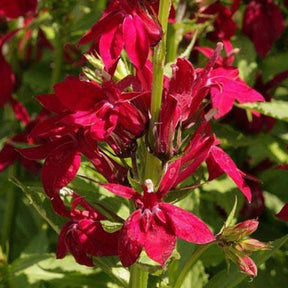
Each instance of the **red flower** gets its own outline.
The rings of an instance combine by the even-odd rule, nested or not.
[[[12,92],[14,87],[15,77],[10,65],[4,58],[1,51],[2,49],[1,42],[1,38],[0,40],[0,80],[1,78],[0,87],[0,108],[4,106],[11,98]]]
[[[155,46],[160,41],[162,33],[160,26],[156,21],[147,14],[137,1],[127,0],[114,0],[105,11],[102,17],[80,41],[79,43],[82,44],[93,41],[95,45],[99,47],[99,53],[104,63],[107,70],[109,71],[119,59],[121,52],[124,46],[132,63],[139,68],[143,67],[147,59],[150,50],[150,46]]]
[[[54,208],[57,213],[63,216],[67,216],[68,211],[59,195],[59,190],[69,184],[75,177],[80,166],[81,158],[81,153],[87,157],[99,172],[111,182],[117,182],[124,183],[126,178],[126,169],[100,151],[95,143],[85,136],[82,131],[75,132],[71,130],[69,134],[65,129],[63,134],[61,134],[60,126],[57,133],[52,130],[50,138],[47,137],[46,142],[42,145],[30,148],[18,150],[25,158],[34,160],[45,159],[42,170],[42,179],[44,190],[51,199]],[[40,132],[40,128],[49,128],[49,122],[52,119],[49,119],[34,128],[30,135],[35,137],[41,135]],[[54,128],[52,125],[50,127]]]
[[[247,103],[259,101],[264,101],[263,96],[255,90],[251,88],[243,81],[239,78],[238,73],[238,69],[230,68],[232,69],[217,68],[211,71],[210,78],[211,92],[212,106],[218,110],[218,112],[215,116],[216,120],[230,112],[233,106],[234,101],[236,100],[240,103]]]
[[[32,13],[36,11],[37,4],[37,0],[0,0],[0,15],[1,15],[9,19],[12,19],[20,17],[18,16],[23,16],[29,13]]]
[[[215,240],[215,237],[205,223],[193,214],[173,205],[163,202],[162,199],[168,192],[167,187],[172,185],[165,183],[166,179],[165,175],[157,193],[154,193],[152,181],[146,179],[143,196],[131,188],[125,186],[114,184],[101,184],[109,191],[119,196],[134,200],[137,210],[131,214],[125,222],[123,227],[120,233],[118,247],[120,260],[124,266],[130,266],[137,260],[143,248],[149,257],[163,266],[175,248],[176,242],[176,236],[187,241],[198,244],[204,244]]]
[[[284,20],[281,12],[278,6],[271,0],[254,0],[249,3],[244,13],[243,22],[243,31],[250,39],[253,43],[256,50],[260,57],[265,57],[271,48],[274,42],[279,39],[284,31]]]
[[[55,85],[55,95],[53,98],[56,98],[65,111],[65,113],[61,112],[63,116],[59,121],[70,126],[87,128],[92,138],[96,140],[102,141],[110,135],[115,129],[117,124],[121,126],[123,130],[127,131],[136,137],[140,136],[146,127],[148,117],[132,103],[133,99],[139,97],[143,93],[122,92],[115,83],[111,81],[103,82],[102,87],[97,83],[92,81],[82,81],[75,77],[69,77],[65,80]],[[49,96],[43,95],[40,101],[49,102]]]
[[[207,34],[208,38],[214,41],[222,40],[226,39],[230,39],[235,33],[237,26],[232,17],[235,12],[236,7],[232,7],[235,8],[230,10],[230,9],[226,7],[217,1],[216,2],[210,5],[202,7],[199,12],[204,15],[215,16],[215,19],[213,23],[214,29],[214,31]],[[202,22],[208,19],[210,18],[205,18],[205,16],[201,16],[200,21]]]
[[[214,145],[211,147],[209,156],[207,159],[207,166],[209,173],[209,179],[210,181],[216,178],[225,173],[230,177],[239,188],[248,200],[250,203],[252,197],[250,188],[245,181],[243,177],[246,174],[239,170],[229,155],[225,153],[222,149]]]
[[[288,221],[288,203],[286,203],[282,208],[280,212],[277,214],[276,213],[276,217],[277,217],[285,221]]]
[[[65,224],[60,232],[57,249],[57,258],[61,259],[65,257],[67,253],[71,253],[74,257],[77,263],[88,266],[94,266],[91,256],[96,256],[96,257],[117,255],[117,244],[119,232],[109,233],[105,232],[102,227],[100,221],[101,220],[105,219],[105,217],[96,211],[80,197],[73,201],[71,213],[69,214],[70,221]],[[76,206],[80,204],[85,210],[78,210]]]

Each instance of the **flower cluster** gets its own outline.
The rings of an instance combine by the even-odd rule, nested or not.
[[[218,245],[222,248],[225,255],[227,259],[235,263],[240,267],[243,272],[253,276],[257,276],[257,267],[254,262],[248,255],[252,252],[270,249],[270,244],[264,243],[256,239],[248,238],[247,237],[254,232],[255,232],[259,224],[257,220],[248,220],[232,226],[224,227],[222,231],[217,236]]]
[[[234,1],[233,5],[224,6],[219,0],[207,5],[202,1],[197,2],[197,13],[187,10],[197,26],[209,22],[214,28],[206,36],[213,41],[213,48],[199,45],[193,51],[205,55],[206,63],[201,66],[193,65],[189,57],[177,57],[164,67],[166,43],[167,30],[162,23],[180,21],[171,4],[163,17],[158,1],[110,0],[102,16],[79,41],[79,46],[65,46],[64,55],[72,62],[69,51],[78,55],[81,47],[90,46],[77,65],[83,65],[83,72],[54,84],[51,92],[35,96],[43,109],[36,118],[31,119],[24,106],[11,95],[17,87],[12,68],[5,58],[3,46],[19,33],[24,33],[17,50],[25,65],[41,58],[43,48],[54,49],[41,27],[33,28],[33,20],[46,11],[36,12],[37,1],[0,1],[0,15],[6,21],[25,15],[24,26],[0,38],[0,77],[5,80],[0,83],[0,108],[9,103],[26,130],[7,140],[0,154],[0,172],[17,160],[27,169],[36,172],[40,170],[43,187],[56,213],[67,220],[59,235],[56,258],[62,258],[70,252],[79,264],[94,266],[93,257],[118,256],[123,266],[128,267],[138,261],[141,253],[146,253],[148,257],[164,267],[176,246],[177,238],[196,244],[205,244],[216,241],[224,251],[227,258],[235,263],[246,273],[256,276],[257,267],[248,255],[254,251],[268,249],[269,245],[247,237],[258,228],[258,220],[248,220],[231,227],[224,227],[216,237],[208,224],[197,216],[171,203],[169,196],[213,180],[225,174],[233,181],[249,203],[254,199],[261,198],[261,210],[264,205],[263,194],[258,180],[239,169],[230,156],[224,151],[213,124],[218,121],[231,119],[243,129],[251,133],[271,130],[276,120],[252,111],[252,121],[248,122],[246,110],[233,107],[235,103],[241,104],[270,101],[272,97],[272,90],[288,77],[287,70],[276,75],[264,84],[260,74],[253,89],[240,77],[238,68],[232,65],[238,51],[231,45],[231,39],[236,33],[237,25],[233,18],[239,7],[241,1]],[[253,0],[246,7],[243,22],[243,31],[253,43],[260,57],[265,57],[273,44],[283,33],[284,21],[277,5],[271,0]],[[88,165],[98,175],[97,179],[85,177],[106,193],[126,199],[129,209],[128,217],[110,217],[120,226],[117,231],[106,231],[102,223],[110,218],[77,192],[77,186],[69,190],[70,202],[62,193],[79,175],[79,170]],[[249,216],[254,216],[253,204],[244,209]],[[286,205],[277,217],[287,220]],[[259,32],[259,26],[266,27],[267,35]],[[269,26],[265,21],[267,16],[271,21]],[[37,41],[31,41],[35,32]]]

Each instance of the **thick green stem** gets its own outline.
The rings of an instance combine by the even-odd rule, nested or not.
[[[203,253],[204,252],[210,247],[216,243],[217,242],[211,242],[211,243],[204,245],[199,246],[193,253],[186,263],[185,264],[181,272],[178,277],[176,282],[173,288],[180,288],[187,274],[190,270],[192,267]]]
[[[166,49],[166,41],[167,35],[168,19],[170,8],[171,0],[160,0],[159,7],[159,21],[162,27],[163,34],[162,39],[159,43],[154,49],[153,64],[152,94],[151,99],[151,121],[148,134],[149,142],[153,144],[153,128],[155,124],[157,125],[160,110],[162,101],[163,83],[164,67],[165,63]],[[152,180],[155,185],[159,182],[161,175],[161,161],[152,155],[147,152],[146,158],[144,178]]]
[[[130,269],[130,277],[129,288],[146,288],[148,283],[148,272],[145,271],[138,267],[137,266],[135,263]]]
[[[152,123],[158,122],[158,118],[162,100],[163,83],[164,67],[165,63],[166,47],[167,30],[168,24],[168,19],[170,8],[170,0],[160,0],[159,9],[159,21],[162,27],[163,35],[162,39],[159,44],[155,47],[154,51],[153,62],[153,71],[152,90],[151,109]]]
[[[9,185],[9,191],[6,191],[5,211],[3,217],[1,231],[1,245],[7,261],[9,261],[9,250],[11,242],[10,240],[11,238],[11,234],[13,227],[14,219],[15,215],[16,195],[15,187],[13,185]],[[5,118],[8,119],[13,119],[13,114],[10,107],[6,106],[8,107],[5,107]],[[15,173],[15,167],[14,165],[8,168],[8,178],[14,177]]]

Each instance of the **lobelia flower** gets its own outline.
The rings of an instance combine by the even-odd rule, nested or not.
[[[243,17],[243,31],[250,39],[253,43],[256,50],[260,57],[264,58],[267,54],[276,40],[278,40],[284,31],[284,20],[281,12],[278,6],[271,0],[253,0],[248,4]],[[269,21],[266,20],[269,19]]]
[[[243,272],[248,274],[254,277],[257,276],[257,267],[252,259],[248,256],[252,252],[271,249],[271,245],[268,243],[263,243],[256,239],[246,238],[252,233],[257,230],[259,222],[256,220],[247,220],[232,226],[224,226],[221,231],[216,237],[219,247],[221,247],[227,259],[235,263]]]
[[[225,41],[224,44],[228,55],[226,60],[220,57],[220,52],[222,48],[222,44],[218,43],[216,50],[205,49],[201,49],[209,58],[207,65],[202,69],[194,69],[193,65],[187,60],[182,58],[177,59],[176,64],[172,65],[172,78],[164,81],[163,103],[159,115],[159,121],[155,137],[155,152],[160,158],[171,157],[177,151],[177,147],[173,147],[175,134],[181,140],[181,131],[192,127],[197,121],[197,117],[201,118],[204,111],[203,99],[210,93],[212,101],[212,106],[217,113],[214,113],[214,118],[218,119],[228,113],[232,108],[235,100],[241,103],[244,103],[264,100],[262,96],[256,91],[246,85],[238,76],[238,69],[226,66],[233,62],[233,55],[234,51],[229,41]]]
[[[60,197],[59,190],[69,184],[75,177],[80,167],[81,155],[82,154],[88,158],[94,166],[98,172],[102,174],[108,181],[113,182],[124,183],[126,179],[127,170],[98,149],[97,144],[93,141],[86,137],[84,132],[80,130],[78,131],[70,131],[70,133],[64,134],[52,132],[50,138],[47,138],[47,143],[35,147],[18,150],[25,158],[34,160],[45,159],[42,170],[42,181],[45,192],[51,199],[52,204],[56,212],[63,216],[67,216],[68,211]],[[32,129],[31,135],[32,137],[36,135]],[[42,124],[46,129],[47,122]],[[35,127],[39,132],[39,127]]]
[[[121,52],[124,47],[132,63],[138,68],[142,68],[146,61],[151,47],[155,46],[160,40],[162,35],[162,31],[160,25],[156,19],[147,14],[143,6],[142,8],[138,1],[130,0],[114,0],[106,9],[102,17],[82,38],[79,42],[79,44],[84,44],[93,41],[94,44],[92,50],[96,49],[99,53],[105,65],[107,71],[113,70],[118,61]]]
[[[36,11],[37,5],[37,0],[0,0],[0,15],[1,15],[9,19],[14,19],[25,15],[29,13],[33,13]]]
[[[54,94],[38,95],[38,99],[43,106],[50,111],[57,114],[43,121],[34,127],[30,133],[30,137],[39,137],[43,139],[42,145],[34,147],[18,150],[24,157],[33,160],[45,159],[42,170],[42,179],[44,190],[51,199],[55,211],[61,215],[67,216],[68,211],[59,195],[59,191],[73,180],[80,166],[81,158],[81,154],[88,158],[97,170],[109,181],[113,183],[125,183],[127,173],[127,169],[123,167],[104,153],[98,149],[97,143],[92,139],[88,131],[80,127],[70,126],[61,123],[60,120],[67,114],[65,108]]]
[[[231,65],[234,59],[233,54],[235,51],[229,41],[224,41],[224,46],[227,54],[227,58],[220,57],[220,51],[222,47],[218,45],[214,53],[208,48],[202,48],[200,47],[197,49],[210,59],[203,71],[207,71],[207,65],[209,68],[209,62],[213,64],[214,69],[210,68],[206,85],[210,88],[210,94],[213,108],[217,109],[217,112],[214,116],[215,119],[219,119],[231,111],[234,101],[236,100],[240,103],[248,103],[265,100],[261,94],[247,85],[244,81],[239,78],[239,73],[238,68],[232,67]],[[214,62],[210,60],[214,58]]]
[[[200,23],[208,20],[211,16],[215,16],[215,20],[213,22],[214,31],[207,33],[207,36],[210,40],[215,41],[230,39],[235,33],[237,26],[235,22],[232,18],[234,14],[237,10],[239,5],[240,0],[235,0],[231,9],[221,4],[219,0],[207,6],[204,6],[199,9],[199,13],[202,13],[198,21]],[[205,17],[206,14],[209,17]]]
[[[215,141],[215,144],[211,148],[208,157],[206,161],[209,174],[209,182],[216,178],[225,173],[231,178],[245,196],[249,202],[251,202],[252,196],[250,188],[243,178],[246,174],[238,169],[236,165],[229,155],[225,153],[222,149],[216,146],[220,141]]]
[[[67,77],[66,80],[55,85],[55,94],[54,98],[57,98],[57,102],[60,102],[66,112],[60,120],[60,122],[70,126],[86,128],[93,139],[98,141],[102,141],[108,137],[115,129],[117,125],[121,126],[123,130],[127,131],[136,137],[139,137],[145,129],[148,121],[148,116],[147,111],[145,114],[133,104],[133,98],[141,97],[142,93],[126,92],[122,92],[117,85],[111,80],[102,82],[102,86],[93,81],[82,81],[75,77]]]
[[[102,184],[103,187],[115,194],[128,199],[134,200],[137,210],[133,212],[125,222],[120,232],[118,246],[119,257],[122,263],[125,267],[132,265],[138,258],[143,248],[149,257],[163,266],[175,248],[177,237],[196,244],[205,244],[215,240],[214,236],[206,224],[196,216],[178,207],[162,201],[163,196],[169,192],[161,185],[168,185],[164,182],[160,183],[159,191],[162,193],[154,192],[153,182],[149,179],[145,181],[143,196],[130,187],[114,184]]]
[[[119,235],[119,232],[109,233],[104,231],[100,222],[102,220],[106,219],[106,217],[102,215],[91,206],[82,198],[76,195],[73,195],[74,199],[72,204],[71,211],[68,217],[70,220],[62,228],[59,237],[56,255],[58,259],[63,259],[69,252],[73,255],[77,263],[91,267],[94,266],[91,256],[99,257],[104,256],[112,256],[117,255],[117,243]],[[82,210],[76,208],[79,204],[82,208]]]

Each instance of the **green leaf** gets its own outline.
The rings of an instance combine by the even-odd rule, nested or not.
[[[203,288],[204,286],[208,281],[208,275],[209,274],[205,273],[205,269],[203,264],[202,261],[197,261],[193,266],[191,270],[187,274],[183,283],[181,286],[181,288],[192,288],[190,287],[197,288]]]
[[[264,115],[272,117],[283,121],[288,122],[288,112],[287,114],[288,108],[288,103],[287,101],[277,100],[273,100],[270,102],[257,102],[249,104],[243,104],[239,105],[237,104],[238,107],[245,109],[249,109],[257,111]]]
[[[205,287],[206,288],[229,288],[238,287],[237,285],[241,283],[248,275],[243,273],[240,273],[240,268],[236,266],[232,266],[229,274],[227,274],[227,270],[225,269],[216,274],[208,283]],[[252,257],[256,264],[258,266],[264,263],[272,256],[276,253],[279,248],[285,244],[288,240],[288,235],[285,236],[277,240],[272,243],[272,249],[267,251],[263,251],[259,252],[253,256]]]
[[[64,219],[56,214],[53,209],[50,202],[46,197],[41,189],[41,188],[32,187],[26,186],[17,179],[18,178],[12,177],[11,182],[21,189],[30,202],[38,212],[49,224],[57,233],[59,233],[64,223]]]
[[[229,215],[228,216],[226,221],[225,224],[226,227],[234,225],[236,221],[235,220],[235,215],[237,207],[238,200],[237,202],[237,196],[235,196],[235,201],[232,209]]]
[[[9,284],[11,288],[26,287],[43,287],[43,284],[49,282],[49,287],[71,288],[90,287],[95,287],[95,282],[97,282],[97,287],[105,288],[110,281],[103,273],[100,273],[101,269],[90,268],[77,264],[72,256],[67,256],[63,259],[57,261],[54,254],[34,254],[23,256],[12,263],[8,270]],[[121,286],[115,285],[110,287],[123,287]]]
[[[100,221],[102,226],[102,227],[106,232],[111,233],[118,231],[122,228],[123,224],[118,222],[114,222],[107,220],[102,220]]]

